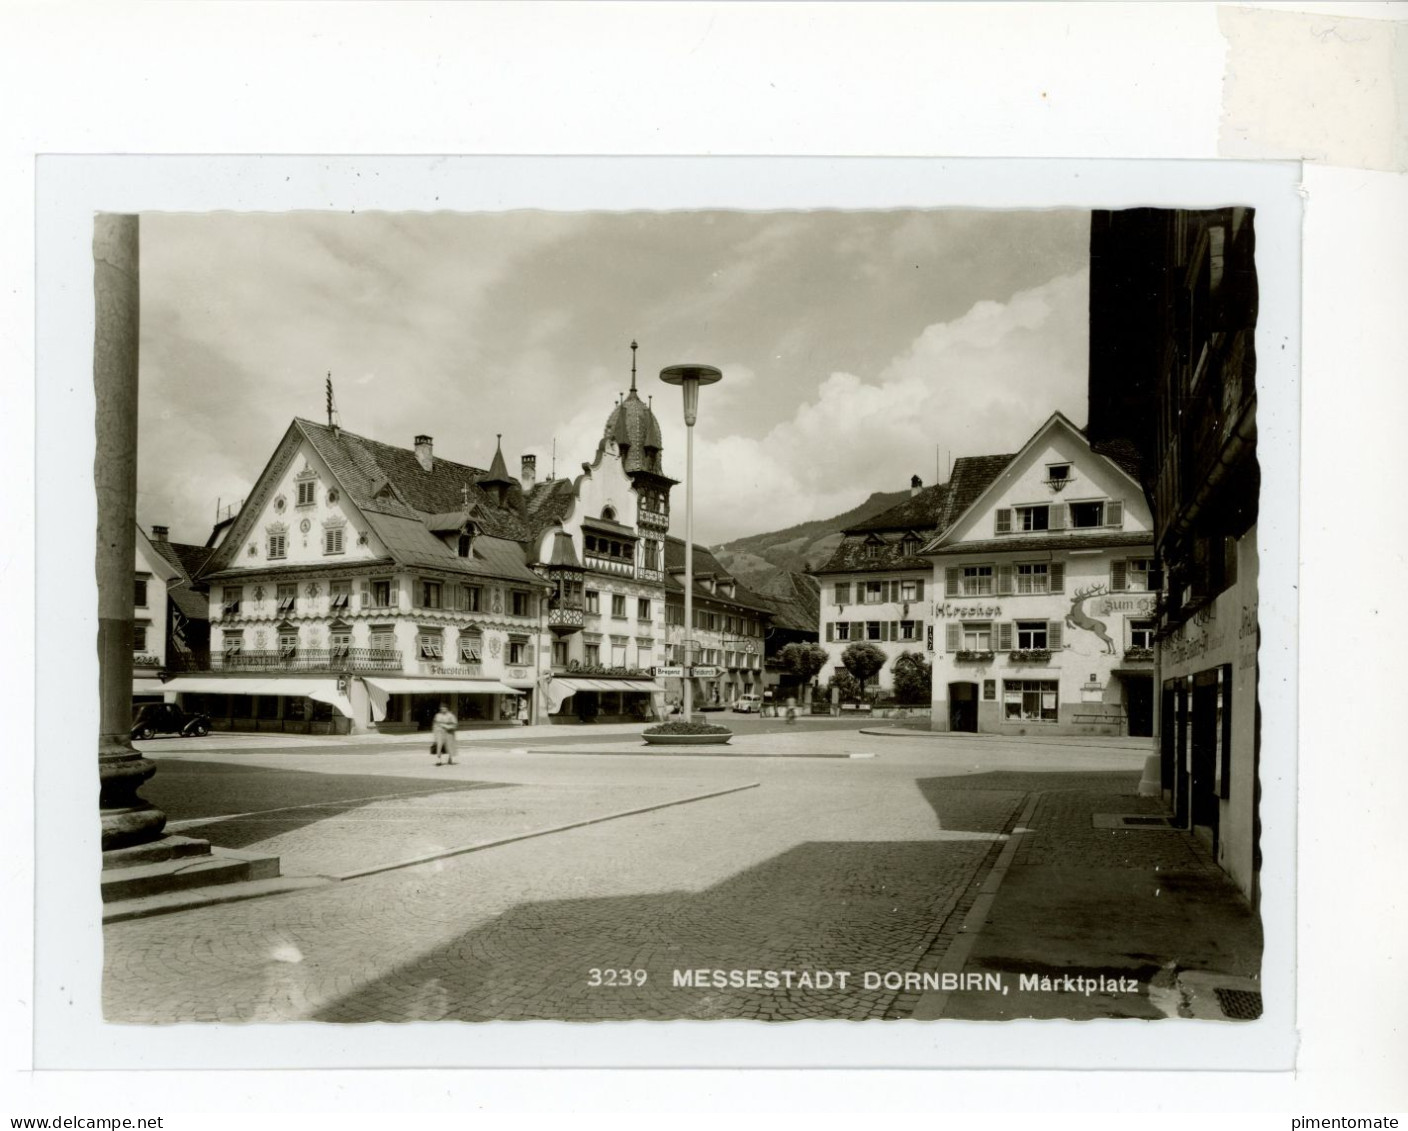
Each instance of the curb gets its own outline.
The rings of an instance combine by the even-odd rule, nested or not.
[[[994,904],[1000,887],[1012,865],[1023,836],[1027,835],[1029,823],[1043,794],[1039,792],[1032,795],[1020,814],[998,859],[984,880],[959,930],[958,936],[948,949],[937,968],[938,974],[960,973],[969,959]],[[938,990],[923,993],[909,1017],[915,1020],[937,1020],[943,1017],[951,991]]]
[[[1068,736],[1072,741],[1058,741],[1025,735],[1004,735],[970,732],[938,731],[922,731],[892,726],[883,728],[861,728],[858,733],[876,737],[899,738],[912,738],[936,740],[970,739],[987,740],[1004,740],[1034,745],[1069,746],[1080,747],[1082,738],[1101,739],[1109,736]],[[1099,743],[1086,748],[1096,750],[1116,750],[1149,752],[1151,740],[1137,744],[1125,744]]]
[[[530,754],[580,756],[675,757],[704,757],[727,758],[815,759],[819,758],[844,759],[858,756],[847,753],[821,752],[799,753],[767,753],[747,751],[719,744],[712,746],[639,747],[607,750],[591,750],[569,747],[547,748],[528,748],[525,752]]]

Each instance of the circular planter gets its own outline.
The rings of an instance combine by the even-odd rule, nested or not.
[[[720,745],[727,744],[733,736],[732,732],[693,735],[681,734],[643,734],[642,737],[647,745],[667,746]]]

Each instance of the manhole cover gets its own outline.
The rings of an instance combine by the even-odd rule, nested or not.
[[[1226,1017],[1236,1020],[1256,1020],[1262,1015],[1262,995],[1257,992],[1222,988],[1215,988],[1215,994],[1220,1008]]]

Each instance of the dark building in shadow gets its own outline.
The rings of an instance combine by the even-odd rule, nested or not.
[[[1153,511],[1157,562],[1163,572],[1157,619],[1158,751],[1163,791],[1179,819],[1199,835],[1250,899],[1257,900],[1259,871],[1257,525],[1260,480],[1256,449],[1255,329],[1258,301],[1252,209],[1232,207],[1205,211],[1138,209],[1093,213],[1091,241],[1089,436],[1097,452],[1137,454],[1144,487]]]

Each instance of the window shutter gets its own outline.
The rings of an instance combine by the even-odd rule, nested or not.
[[[997,568],[998,574],[998,593],[1001,595],[1014,594],[1013,565],[1009,564],[999,564]]]
[[[953,653],[961,650],[961,625],[956,622],[950,622],[946,624],[945,641],[946,652]]]
[[[889,639],[893,641],[900,639],[899,626],[899,621],[889,622]]]
[[[923,579],[919,579],[916,583],[916,587],[915,598],[916,602],[922,602],[924,599],[924,588],[925,584]]]
[[[1125,591],[1127,587],[1127,563],[1123,560],[1111,562],[1111,591]]]
[[[957,567],[948,567],[945,571],[945,584],[947,596],[958,596],[960,589],[960,569]]]
[[[1105,510],[1106,525],[1117,527],[1123,527],[1123,502],[1118,500],[1114,500],[1107,503]]]
[[[1060,593],[1064,591],[1064,562],[1051,562],[1048,566],[1049,592],[1054,593]]]
[[[1012,622],[1000,622],[996,626],[997,632],[996,651],[1012,651],[1013,627]]]
[[[1000,534],[1010,533],[1012,512],[1010,508],[1000,508],[994,511],[995,523],[995,533]]]
[[[364,580],[360,583],[361,605],[362,609],[369,608],[371,603],[370,596],[370,586],[368,581]]]
[[[1063,646],[1062,636],[1063,622],[1058,620],[1051,620],[1047,624],[1048,649],[1054,652],[1062,650]]]
[[[1061,530],[1067,528],[1067,505],[1063,503],[1052,503],[1049,508],[1048,525],[1049,530]]]
[[[828,622],[826,626],[826,639],[829,643],[834,641],[834,630],[835,626],[833,622]]]

